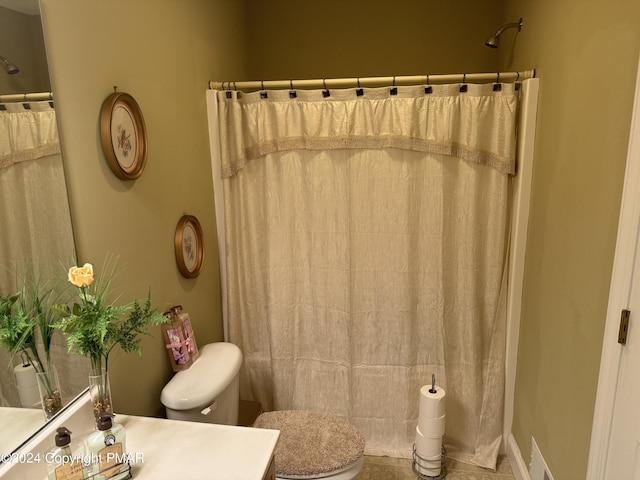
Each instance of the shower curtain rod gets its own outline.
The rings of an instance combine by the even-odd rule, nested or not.
[[[36,93],[10,94],[0,95],[0,103],[23,103],[35,101],[49,101],[53,100],[53,96],[52,92],[40,92]]]
[[[374,87],[391,86],[421,85],[455,83],[471,83],[516,82],[535,77],[535,69],[515,72],[443,74],[406,76],[335,78],[319,79],[293,80],[251,81],[231,81],[225,82],[209,81],[209,89],[216,90],[228,90],[251,91],[270,89],[300,89]]]

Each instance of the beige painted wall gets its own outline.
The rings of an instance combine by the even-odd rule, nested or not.
[[[39,16],[32,16],[20,13],[0,6],[0,54],[19,67],[20,73],[8,75],[3,62],[0,68],[0,95],[9,94],[35,92],[45,92],[50,90],[50,85],[42,30]]]
[[[391,2],[381,0],[359,1],[328,0],[320,2],[304,2],[247,0],[249,53],[248,58],[248,72],[251,79],[280,79],[409,75],[444,73],[493,72],[498,67],[499,53],[484,46],[484,40],[499,27],[505,0],[440,2],[421,0],[398,0]]]
[[[123,299],[143,298],[150,287],[154,306],[161,310],[180,303],[191,316],[199,345],[222,339],[220,287],[205,99],[208,79],[219,77],[244,77],[244,49],[243,4],[234,0],[136,0],[103,0],[88,2],[84,0],[42,0],[42,8],[52,81],[56,99],[79,262],[93,262],[98,269],[108,252],[120,256],[120,272],[117,285],[122,289]],[[102,102],[113,90],[115,84],[121,92],[130,93],[139,103],[145,119],[148,137],[148,163],[143,175],[136,181],[120,181],[108,169],[101,151],[99,136],[99,115]],[[172,373],[163,347],[161,333],[158,327],[152,337],[144,337],[142,358],[117,352],[110,366],[115,409],[126,414],[161,415],[163,411],[159,398],[161,389]],[[202,272],[197,279],[183,279],[177,269],[174,254],[174,233],[177,222],[184,213],[196,215],[204,230],[205,256]]]
[[[512,49],[502,51],[505,68],[536,68],[541,82],[533,179],[533,188],[524,284],[523,304],[517,373],[513,431],[525,459],[529,459],[533,435],[556,480],[571,480],[585,478],[618,218],[640,42],[640,3],[628,1],[567,0],[508,1],[504,21],[522,16],[525,24]]]

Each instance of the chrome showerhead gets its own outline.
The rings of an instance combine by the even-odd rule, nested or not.
[[[511,28],[518,28],[518,31],[521,31],[523,20],[521,17],[518,22],[510,23],[503,26],[493,35],[487,38],[485,42],[485,45],[492,48],[498,48],[500,41],[500,36],[506,29]]]
[[[0,55],[0,61],[4,63],[7,73],[11,75],[11,74],[15,74],[19,72],[19,68],[3,56]]]

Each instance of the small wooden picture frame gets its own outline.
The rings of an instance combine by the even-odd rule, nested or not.
[[[203,236],[201,226],[196,217],[189,215],[183,215],[178,222],[175,233],[175,253],[177,265],[180,272],[185,278],[194,278],[199,275],[203,261]]]
[[[107,162],[113,173],[122,180],[134,180],[142,174],[146,163],[147,155],[147,137],[145,123],[140,109],[134,98],[127,93],[115,92],[107,97],[102,104],[100,118],[100,132],[102,148]]]

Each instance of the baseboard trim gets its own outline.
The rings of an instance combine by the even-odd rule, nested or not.
[[[506,446],[507,450],[507,456],[511,466],[514,476],[516,480],[531,480],[526,463],[523,458],[519,447],[513,434],[509,434]]]

